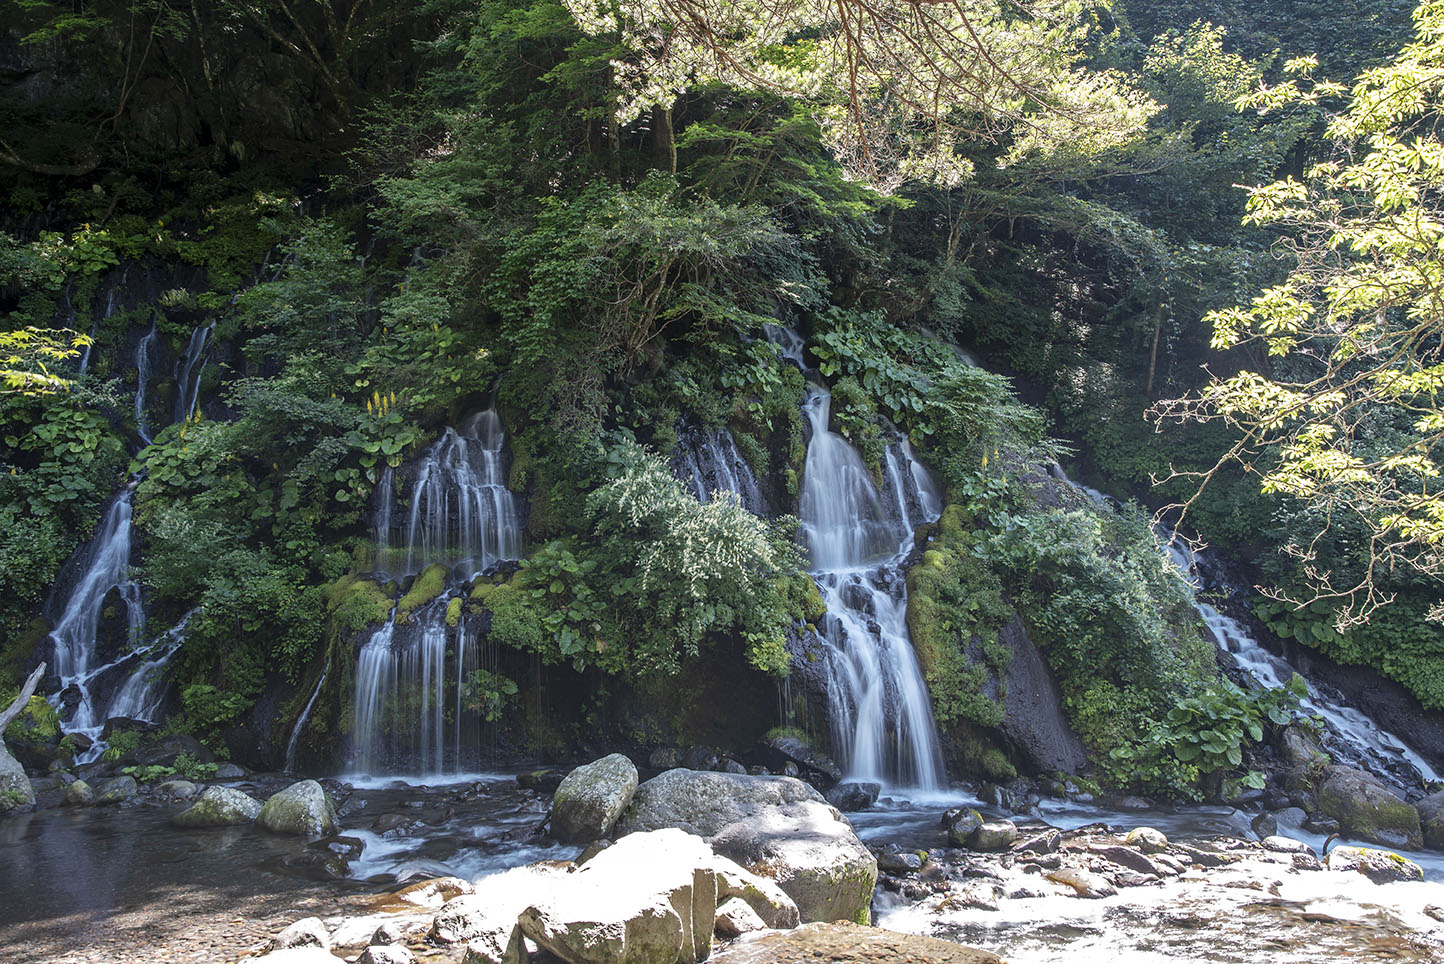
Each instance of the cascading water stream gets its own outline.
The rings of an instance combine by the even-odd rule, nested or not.
[[[883,491],[879,491],[859,453],[838,435],[829,431],[830,395],[814,385],[804,406],[813,433],[807,452],[800,503],[801,537],[827,611],[820,633],[830,648],[827,670],[835,754],[851,778],[934,790],[943,783],[944,768],[929,696],[906,625],[907,598],[903,564],[912,544],[914,527],[937,519],[942,503],[935,485],[902,439],[887,448]]]
[[[137,370],[137,383],[134,404],[135,419],[138,433],[143,442],[147,445],[153,443],[153,437],[148,428],[145,407],[148,383],[151,376],[151,356],[158,339],[156,323],[153,322],[151,329],[137,344],[135,357]]]
[[[173,421],[177,423],[185,421],[194,414],[198,401],[200,383],[206,364],[208,350],[211,346],[215,322],[196,328],[192,334],[184,357],[180,362],[176,370],[177,396]]]
[[[328,654],[322,673],[315,688],[293,726],[286,750],[283,769],[288,773],[294,772],[295,754],[300,735],[326,682],[331,666],[331,658]]]
[[[482,727],[466,700],[468,676],[480,667],[477,643],[450,606],[476,575],[504,560],[518,558],[521,547],[521,507],[517,496],[507,489],[506,435],[497,412],[489,409],[465,420],[458,429],[447,428],[414,469],[410,509],[397,526],[392,477],[387,471],[379,480],[373,518],[381,570],[389,569],[388,560],[403,560],[403,574],[411,575],[440,562],[452,572],[447,591],[408,614],[395,610],[360,648],[355,677],[352,767],[362,773],[403,772],[429,774],[461,771],[479,747]]]
[[[405,533],[407,551],[406,570],[410,574],[436,562],[470,568],[470,576],[503,559],[517,558],[520,548],[520,525],[515,496],[506,488],[506,467],[504,463],[505,433],[498,414],[490,408],[467,419],[459,430],[448,427],[439,441],[428,452],[418,468]]]
[[[1170,563],[1182,574],[1194,593],[1193,603],[1218,648],[1230,654],[1239,668],[1261,687],[1274,688],[1286,685],[1295,674],[1304,678],[1309,692],[1300,702],[1304,714],[1323,718],[1326,728],[1326,746],[1335,757],[1379,775],[1388,775],[1402,763],[1413,769],[1425,781],[1440,781],[1443,777],[1399,737],[1379,726],[1363,712],[1346,704],[1342,698],[1325,692],[1324,688],[1258,642],[1244,625],[1198,596],[1199,570],[1205,558],[1187,546],[1185,539],[1161,526],[1156,532]],[[1099,505],[1112,510],[1119,501],[1098,490],[1074,482],[1056,465],[1049,473]]]
[[[1285,686],[1296,673],[1304,678],[1309,692],[1299,703],[1304,715],[1322,717],[1332,739],[1326,740],[1333,754],[1376,774],[1387,774],[1402,761],[1414,769],[1425,782],[1443,780],[1431,765],[1394,734],[1382,728],[1361,711],[1327,695],[1320,686],[1260,644],[1240,622],[1224,614],[1207,602],[1195,596],[1194,604],[1218,647],[1232,655],[1237,665],[1261,686],[1272,688]],[[1173,533],[1164,531],[1169,559],[1196,590],[1198,565],[1202,560]]]

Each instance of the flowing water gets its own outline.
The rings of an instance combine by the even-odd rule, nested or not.
[[[448,619],[452,599],[464,597],[471,579],[497,564],[520,556],[522,507],[519,498],[507,488],[506,434],[496,411],[486,410],[465,420],[458,428],[448,428],[414,468],[410,508],[399,526],[390,471],[383,473],[372,513],[381,570],[398,561],[404,574],[413,574],[435,563],[444,563],[451,572],[446,592],[407,615],[392,614],[361,646],[355,674],[352,770],[365,774],[403,773],[429,775],[462,772],[478,763],[484,727],[480,712],[474,708],[469,679],[481,666],[480,645],[463,619]]]
[[[1157,530],[1169,560],[1194,590],[1194,605],[1218,648],[1232,655],[1237,666],[1262,688],[1276,688],[1286,685],[1295,674],[1302,676],[1308,687],[1308,694],[1300,701],[1304,715],[1320,717],[1325,723],[1324,745],[1334,759],[1364,769],[1405,788],[1397,776],[1401,769],[1415,779],[1404,781],[1417,787],[1421,781],[1442,781],[1440,774],[1399,736],[1380,727],[1374,720],[1264,647],[1241,622],[1225,614],[1198,595],[1201,569],[1206,567],[1206,557],[1190,548],[1182,537],[1162,527]],[[1071,481],[1056,465],[1049,472],[1103,508],[1115,510],[1120,502],[1103,492]]]
[[[907,594],[903,564],[912,547],[914,528],[937,518],[941,510],[940,492],[902,439],[888,447],[881,489],[874,481],[860,454],[840,436],[829,431],[830,395],[814,385],[804,406],[813,434],[807,451],[800,502],[801,535],[813,576],[828,611],[819,631],[829,648],[827,670],[834,754],[852,779],[926,788],[942,786],[945,774],[928,691],[914,652],[906,621]]]
[[[1298,671],[1284,659],[1273,654],[1257,641],[1243,624],[1221,612],[1205,600],[1195,597],[1195,605],[1217,646],[1232,655],[1237,665],[1262,687],[1282,687],[1297,673],[1304,678],[1309,690],[1300,703],[1303,714],[1323,718],[1326,728],[1325,745],[1334,758],[1387,778],[1402,766],[1417,773],[1416,781],[1441,781],[1441,775],[1398,736],[1382,728],[1365,714]],[[1198,583],[1197,572],[1202,559],[1180,539],[1169,533],[1167,545],[1170,560],[1196,589]]]
[[[521,529],[518,499],[507,487],[506,434],[496,410],[488,409],[465,420],[459,428],[446,428],[441,439],[431,447],[418,465],[405,527],[405,573],[413,573],[440,561],[457,568],[469,577],[502,560],[516,558],[520,552]]]
[[[184,356],[179,362],[176,370],[177,396],[173,420],[177,423],[185,421],[193,415],[199,400],[199,387],[206,364],[215,326],[213,322],[205,326],[199,326],[193,331]]]
[[[768,505],[753,471],[739,450],[732,434],[726,427],[709,430],[693,425],[680,426],[678,449],[672,461],[673,472],[701,502],[707,502],[718,490],[736,493],[741,505],[754,514],[767,519],[770,515]]]
[[[146,412],[146,399],[148,384],[151,377],[151,358],[158,340],[156,324],[154,321],[150,330],[137,344],[135,358],[137,373],[137,382],[134,403],[134,410],[137,432],[146,445],[153,443],[153,437],[148,428]]]
[[[764,325],[763,332],[765,339],[777,348],[781,357],[796,364],[802,370],[807,371],[805,356],[805,339],[795,330],[787,327],[775,325]]]
[[[329,652],[322,673],[317,684],[295,723],[288,741],[285,755],[283,768],[284,772],[291,773],[295,772],[295,755],[298,742],[304,727],[324,686],[331,667],[331,657]]]

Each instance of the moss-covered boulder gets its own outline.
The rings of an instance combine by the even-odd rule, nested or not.
[[[242,825],[254,822],[262,811],[261,803],[243,792],[232,788],[218,787],[208,787],[194,805],[171,817],[171,823],[176,826],[190,828]]]
[[[317,837],[335,833],[339,829],[335,809],[319,783],[312,779],[296,783],[271,797],[261,808],[256,818],[257,826],[274,833]]]
[[[600,839],[607,836],[613,826],[631,802],[638,785],[638,772],[632,761],[622,754],[613,754],[589,764],[573,769],[562,781],[554,794],[551,821],[551,834],[559,840],[578,843]]]
[[[1344,766],[1331,766],[1325,770],[1317,788],[1317,798],[1320,811],[1337,821],[1344,834],[1372,842],[1407,849],[1416,849],[1424,844],[1419,812],[1412,806],[1364,771]]]
[[[1324,858],[1324,864],[1330,871],[1356,872],[1379,884],[1394,882],[1418,882],[1424,879],[1423,869],[1413,862],[1397,854],[1387,851],[1361,847],[1341,846],[1336,848]]]
[[[34,791],[24,769],[15,758],[8,753],[0,742],[0,815],[32,806],[35,801]]]
[[[137,794],[139,789],[136,780],[127,774],[102,781],[96,786],[94,804],[98,806],[119,804],[133,799]]]

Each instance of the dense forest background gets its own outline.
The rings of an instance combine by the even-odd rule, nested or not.
[[[264,715],[271,755],[328,662],[399,602],[414,609],[442,587],[378,585],[370,514],[378,484],[451,424],[494,401],[511,435],[511,488],[528,496],[524,562],[478,582],[465,604],[501,655],[468,682],[471,708],[506,727],[515,746],[568,748],[601,726],[642,727],[614,717],[619,691],[662,703],[676,739],[701,726],[676,685],[729,658],[742,673],[785,676],[819,602],[795,547],[795,521],[696,504],[667,470],[682,425],[727,426],[778,506],[795,505],[803,454],[803,377],[761,337],[764,324],[797,329],[832,390],[835,424],[877,468],[888,431],[902,430],[945,485],[947,508],[911,578],[913,635],[959,765],[999,775],[1017,766],[989,738],[1003,711],[984,682],[1007,658],[997,639],[1019,617],[1057,674],[1067,715],[1108,783],[1192,795],[1240,762],[1174,752],[1191,737],[1167,713],[1186,699],[1205,707],[1245,699],[1222,684],[1182,582],[1163,566],[1144,510],[1105,513],[1047,479],[1054,458],[1076,479],[1147,509],[1189,500],[1199,483],[1171,472],[1208,470],[1235,440],[1226,426],[1149,418],[1156,402],[1195,393],[1212,373],[1289,365],[1248,349],[1214,352],[1206,313],[1245,302],[1288,270],[1268,229],[1244,225],[1246,186],[1301,172],[1327,155],[1326,100],[1284,111],[1240,110],[1237,103],[1301,56],[1317,58],[1316,76],[1345,82],[1392,56],[1409,36],[1411,5],[1394,1],[1068,4],[1075,62],[1147,105],[1128,132],[1106,138],[1046,137],[1050,106],[1026,100],[951,130],[952,176],[867,180],[841,157],[827,107],[800,93],[705,78],[639,108],[623,96],[644,58],[622,32],[584,32],[560,1],[73,3],[9,0],[0,66],[0,305],[7,331],[66,328],[93,336],[83,355],[51,366],[74,383],[63,395],[0,394],[0,692],[45,654],[48,596],[118,490],[132,477],[150,640],[190,613],[184,645],[168,669],[180,698],[167,725],[242,754]],[[1377,577],[1394,602],[1341,633],[1330,600],[1299,608],[1258,596],[1253,611],[1273,632],[1401,681],[1428,708],[1444,708],[1444,644],[1425,615],[1437,596],[1431,579],[1402,568]],[[1261,493],[1257,473],[1226,466],[1192,503],[1184,525],[1253,584],[1309,599],[1304,563],[1278,549],[1321,527],[1308,502]],[[184,389],[164,384],[136,406],[136,347],[151,331],[173,363],[203,329],[214,345],[191,411],[167,425]],[[1309,564],[1345,576],[1370,564],[1364,530],[1338,520]],[[306,738],[320,759],[350,725],[344,673]],[[544,725],[538,679],[570,708]]]

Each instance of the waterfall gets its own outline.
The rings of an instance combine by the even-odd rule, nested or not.
[[[389,563],[393,508],[395,497],[394,474],[393,469],[388,465],[381,472],[373,495],[372,522],[373,537],[376,548],[375,556],[377,571],[386,572]]]
[[[328,654],[322,673],[310,697],[298,717],[294,725],[288,742],[284,759],[284,772],[294,773],[294,765],[295,751],[301,733],[324,686],[331,667],[331,656]]]
[[[517,558],[520,547],[520,523],[515,496],[506,488],[505,433],[498,414],[490,408],[465,420],[459,429],[447,427],[442,438],[429,449],[418,467],[406,529],[406,571],[411,574],[435,562],[468,567],[470,576],[503,559]]]
[[[673,472],[701,502],[709,501],[716,491],[736,492],[743,507],[763,518],[770,517],[768,505],[753,471],[738,449],[735,439],[726,427],[710,431],[695,425],[679,426],[679,444],[671,463]]]
[[[173,421],[177,423],[185,421],[193,415],[197,406],[200,383],[206,364],[207,350],[210,346],[215,323],[195,328],[192,334],[184,358],[179,362],[176,373],[177,397]]]
[[[116,589],[126,608],[129,639],[133,643],[143,630],[144,618],[138,587],[129,577],[133,488],[127,487],[111,504],[98,528],[85,565],[51,633],[54,649],[54,672],[61,678],[62,688],[78,685],[85,697],[77,709],[73,722],[74,728],[84,729],[103,724],[104,716],[96,718],[96,706],[91,691],[91,666],[95,656],[101,610],[106,596]]]
[[[447,591],[402,618],[396,611],[361,645],[355,675],[352,767],[358,772],[429,774],[461,771],[478,753],[482,728],[476,714],[466,706],[466,677],[480,665],[477,641],[462,621],[449,626],[447,616],[452,600],[463,596],[472,578],[499,562],[520,557],[522,508],[518,497],[507,489],[506,433],[497,412],[488,409],[447,430],[418,462],[411,477],[409,509],[398,524],[390,469],[382,473],[372,516],[380,564],[404,554],[406,574],[414,574],[436,563],[445,563],[453,573]]]
[[[158,338],[156,323],[154,320],[150,330],[137,344],[135,357],[137,372],[137,383],[134,404],[134,409],[137,432],[145,444],[153,443],[153,438],[148,428],[145,409],[147,387],[151,374],[151,355]]]
[[[813,433],[806,457],[800,503],[801,535],[814,579],[828,610],[819,634],[829,646],[827,673],[835,755],[852,778],[936,789],[944,780],[944,768],[929,696],[906,625],[907,599],[903,563],[912,545],[914,527],[937,519],[942,501],[935,484],[902,439],[887,448],[883,490],[879,490],[859,453],[840,436],[829,431],[830,395],[814,385],[804,406]]]
[[[1425,760],[1396,735],[1384,729],[1362,712],[1348,705],[1339,694],[1326,692],[1325,688],[1259,643],[1242,623],[1226,615],[1197,595],[1199,570],[1207,559],[1187,546],[1184,539],[1171,530],[1158,526],[1155,531],[1170,562],[1183,576],[1193,592],[1193,603],[1218,648],[1230,654],[1239,668],[1261,688],[1283,687],[1297,674],[1304,678],[1309,690],[1299,706],[1305,715],[1322,717],[1326,727],[1325,745],[1334,757],[1380,775],[1387,775],[1401,763],[1415,770],[1423,781],[1444,780]],[[1073,482],[1056,464],[1049,469],[1050,474],[1099,505],[1112,511],[1119,501],[1098,490]]]
[[[763,337],[777,348],[781,357],[796,364],[803,371],[807,370],[805,359],[805,341],[799,333],[792,329],[777,325],[763,325]]]
[[[1232,655],[1238,667],[1262,687],[1274,688],[1286,685],[1295,674],[1303,676],[1308,687],[1307,695],[1300,700],[1300,708],[1306,716],[1321,716],[1332,739],[1325,740],[1332,755],[1376,774],[1386,775],[1401,762],[1413,768],[1424,782],[1444,779],[1425,760],[1396,735],[1384,729],[1359,710],[1346,704],[1340,695],[1325,692],[1324,688],[1300,673],[1284,659],[1270,652],[1238,621],[1224,614],[1195,594],[1194,604],[1218,647]],[[1169,560],[1196,590],[1199,564],[1205,561],[1172,532],[1164,530]]]

